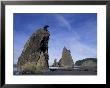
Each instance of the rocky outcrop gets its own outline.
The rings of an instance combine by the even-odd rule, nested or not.
[[[57,60],[58,59],[55,59],[53,64],[52,67],[59,67]]]
[[[43,71],[47,71],[49,67],[48,62],[49,57],[48,54],[48,43],[50,34],[48,30],[47,29],[48,26],[43,27],[45,28],[41,28],[37,30],[37,31],[33,33],[31,37],[29,39],[24,46],[24,48],[22,52],[20,58],[19,56],[17,66],[18,70],[23,71],[31,71],[36,72]]]
[[[59,63],[59,67],[69,68],[74,67],[74,63],[72,58],[70,50],[67,50],[64,46],[62,54],[62,58],[60,59],[58,65]]]
[[[87,58],[85,59],[76,61],[75,65],[78,66],[82,66],[93,67],[97,67],[97,59],[95,58]]]

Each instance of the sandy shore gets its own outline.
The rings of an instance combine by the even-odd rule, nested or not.
[[[28,72],[27,73],[23,73],[19,74],[19,72],[17,73],[18,72],[14,72],[14,75],[97,75],[97,71],[96,68],[81,68],[77,69],[51,69],[47,72],[39,73],[35,73],[35,74]]]

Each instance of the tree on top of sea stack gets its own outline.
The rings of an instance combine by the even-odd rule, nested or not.
[[[59,67],[57,60],[58,59],[54,59],[54,64],[53,62],[52,67]]]
[[[59,63],[59,67],[70,68],[74,67],[74,63],[72,58],[70,50],[67,50],[65,46],[63,49],[61,60],[60,58]]]
[[[46,29],[50,26],[47,25],[42,28],[39,28],[36,32],[35,31],[29,39],[24,46],[24,48],[19,58],[18,57],[18,62],[17,64],[18,70],[23,71],[30,71],[35,73],[36,72],[40,72],[38,71],[42,72],[47,71],[49,68],[48,59],[49,61],[48,48],[48,43],[50,34],[48,30]]]

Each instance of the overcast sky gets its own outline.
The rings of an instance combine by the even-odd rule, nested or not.
[[[72,57],[74,61],[80,60],[85,58],[94,57],[96,58],[97,56],[97,14],[93,13],[67,13],[69,14],[62,13],[64,14],[56,13],[40,13],[42,14],[34,13],[17,13],[15,14],[14,15],[14,62],[15,64],[18,60],[19,55],[20,56],[24,46],[26,42],[32,34],[34,32],[38,29],[42,27],[46,24],[50,26],[48,30],[50,31],[49,49],[49,64],[51,65],[55,59],[59,60],[60,59],[62,55],[62,51],[64,46],[68,49],[70,49]]]

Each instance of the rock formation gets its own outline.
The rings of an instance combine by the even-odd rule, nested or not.
[[[74,67],[74,63],[72,58],[70,50],[67,50],[64,46],[62,54],[62,58],[60,59],[58,65],[59,63],[59,67],[69,68]]]
[[[31,37],[29,39],[24,46],[24,48],[22,52],[20,57],[18,58],[18,62],[17,64],[18,70],[23,71],[31,71],[36,72],[47,71],[49,69],[48,60],[49,59],[48,52],[48,43],[50,34],[48,30],[47,29],[49,26],[46,25],[44,28],[41,28],[37,30],[37,31],[33,33]]]
[[[95,58],[87,58],[85,59],[76,61],[75,65],[78,66],[84,66],[93,67],[97,67],[97,59]]]
[[[58,59],[55,59],[53,64],[52,67],[59,67],[57,60]]]
[[[85,66],[92,67],[97,67],[97,62],[92,60],[87,60],[83,62],[81,66]]]

